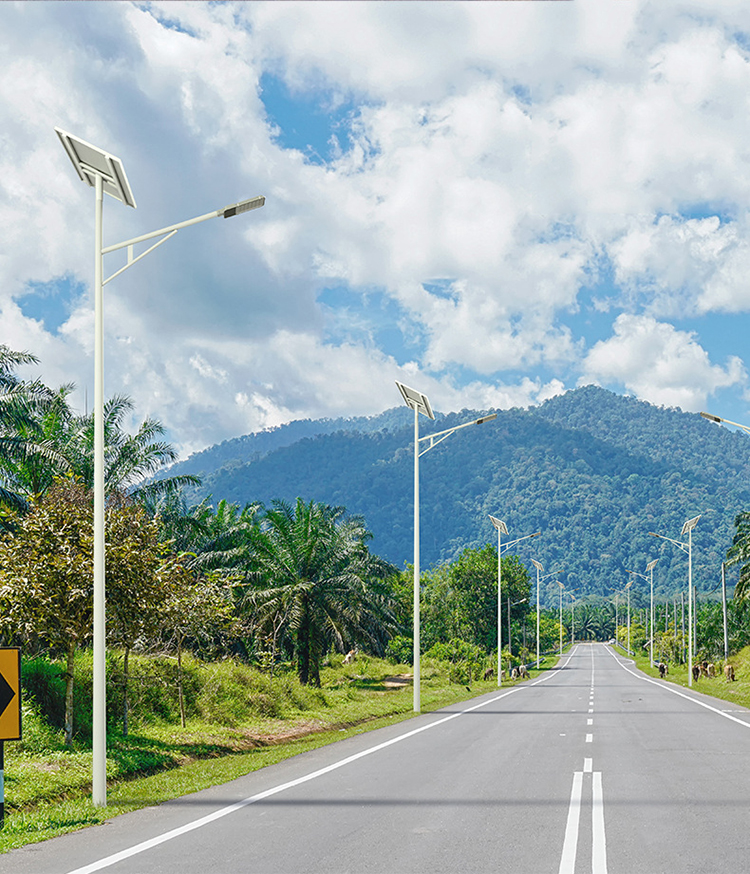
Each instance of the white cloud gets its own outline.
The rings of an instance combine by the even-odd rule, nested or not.
[[[0,300],[3,342],[38,353],[47,381],[91,383],[90,301],[84,297],[55,335],[23,315],[17,304],[30,281],[49,282],[66,275],[91,285],[93,197],[74,175],[51,129],[56,123],[122,157],[138,202],[137,211],[106,201],[105,240],[122,239],[261,192],[269,198],[263,211],[186,230],[106,288],[107,391],[131,393],[140,414],[160,417],[181,446],[194,447],[292,417],[374,413],[394,403],[392,379],[409,374],[444,407],[526,405],[562,390],[564,378],[611,380],[654,400],[694,408],[695,397],[744,379],[740,361],[712,365],[697,338],[653,320],[681,313],[744,312],[749,308],[747,231],[750,58],[733,34],[750,31],[750,11],[741,0],[609,3],[581,0],[574,3],[178,3],[0,4]],[[328,107],[352,103],[351,129],[338,132],[343,149],[322,166],[281,145],[258,88],[265,72]],[[362,294],[373,288],[389,298],[416,341],[407,354],[378,346],[354,304],[350,319],[357,340],[326,340],[327,318],[320,289],[341,283]],[[614,267],[614,284],[597,292],[598,309],[618,314],[613,336],[581,356],[587,340],[571,320],[581,310],[581,287],[598,281],[606,257]],[[636,359],[644,337],[662,352],[648,368]]]
[[[586,356],[579,384],[592,382],[619,383],[642,399],[658,404],[676,406],[688,411],[697,411],[705,407],[705,400],[718,389],[745,385],[747,374],[741,361],[736,357],[730,357],[725,368],[711,363],[705,350],[697,343],[693,334],[676,330],[673,326],[646,316],[619,315],[614,324],[614,335],[607,340],[596,343]]]

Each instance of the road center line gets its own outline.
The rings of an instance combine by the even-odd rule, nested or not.
[[[602,772],[593,772],[592,799],[592,874],[607,874],[606,843],[603,804]]]
[[[583,771],[576,771],[574,774],[562,855],[558,874],[574,874],[578,839],[583,777]]]
[[[205,816],[126,849],[69,872],[67,874],[93,874],[118,862],[156,847],[161,844],[209,824],[241,809],[284,791],[308,782],[367,756],[466,714],[490,705],[524,687],[514,687],[490,699],[427,724],[340,760],[318,770],[283,784],[271,788],[213,812]]]

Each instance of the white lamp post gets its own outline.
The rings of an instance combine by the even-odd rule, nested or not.
[[[538,669],[540,662],[540,582],[561,572],[559,569],[544,576],[540,578],[540,574],[543,569],[543,565],[535,559],[530,559],[537,571],[536,613],[536,640],[537,660],[536,664]]]
[[[540,579],[541,581],[540,574],[543,569],[542,564],[535,559],[531,559],[532,563],[536,569],[537,573],[536,602],[536,668],[539,669],[540,663]]]
[[[502,549],[501,540],[501,535],[509,533],[507,527],[504,522],[490,514],[489,518],[496,529],[498,533],[498,590],[497,613],[498,645],[497,674],[497,685],[501,686],[502,668],[502,592],[502,570],[501,559],[502,553],[523,540],[535,537],[540,536],[541,532],[537,532],[533,534],[522,537],[505,544],[505,550]]]
[[[421,712],[420,665],[420,583],[419,548],[420,544],[419,521],[419,458],[459,429],[496,419],[497,414],[489,414],[472,421],[420,438],[418,417],[420,413],[431,419],[435,418],[429,400],[426,395],[396,381],[397,386],[407,406],[414,411],[414,540],[413,651],[414,673],[413,704],[413,712]],[[425,448],[420,450],[420,443],[426,443]]]
[[[92,799],[95,806],[106,807],[106,694],[105,633],[105,506],[103,336],[103,286],[175,234],[179,229],[219,216],[228,217],[263,206],[266,198],[259,196],[108,247],[103,247],[103,194],[107,193],[124,204],[135,208],[136,204],[122,163],[119,158],[59,128],[54,128],[80,179],[95,189],[95,255],[94,278],[95,318],[94,444],[94,480],[93,683],[93,732]],[[128,249],[127,264],[103,280],[103,255],[124,248]],[[138,256],[133,258],[133,245],[158,237],[163,238]]]
[[[653,578],[653,570],[655,565],[659,559],[655,559],[647,564],[646,571],[650,572],[650,665],[653,669],[654,664],[653,653],[654,631],[654,601]],[[634,571],[628,570],[626,571],[645,580],[649,579],[646,575]]]
[[[627,623],[628,639],[628,653],[632,655],[631,648],[631,622],[630,599],[630,588],[633,582],[632,580],[628,582],[625,588],[627,592],[628,600],[628,615]]]
[[[692,667],[693,649],[692,612],[692,532],[702,515],[699,515],[686,521],[683,526],[681,532],[681,537],[688,533],[688,544],[675,540],[653,532],[649,532],[649,534],[672,543],[683,551],[688,553],[688,601],[689,611],[688,624],[689,628],[688,633],[688,685],[692,687]]]
[[[562,613],[562,596],[564,587],[563,584],[557,581],[559,588],[559,651],[560,657],[562,654],[563,636]]]

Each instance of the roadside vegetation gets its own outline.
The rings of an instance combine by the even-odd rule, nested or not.
[[[109,690],[113,710],[108,742],[108,808],[99,810],[90,803],[91,746],[83,737],[90,722],[91,659],[86,652],[76,657],[76,713],[79,737],[68,747],[61,722],[62,664],[38,659],[25,664],[24,739],[5,748],[6,826],[0,834],[0,850],[5,851],[102,821],[115,814],[147,806],[232,779],[301,752],[362,732],[410,718],[413,714],[410,666],[363,655],[344,666],[342,654],[327,656],[321,668],[321,687],[304,686],[290,668],[277,670],[274,676],[232,659],[208,663],[187,655],[183,663],[186,724],[182,728],[174,658],[132,656],[130,683],[134,715],[128,735],[123,735],[119,721],[122,651],[110,655]],[[496,689],[496,678],[483,679],[484,663],[461,664],[425,655],[422,665],[422,705],[424,713]]]
[[[18,378],[16,371],[36,359],[0,345],[0,645],[22,649],[23,740],[5,744],[6,829],[0,835],[0,849],[7,849],[107,819],[115,811],[133,809],[227,780],[301,751],[412,715],[412,571],[397,569],[370,551],[372,536],[362,518],[310,498],[240,505],[221,500],[188,504],[185,488],[199,483],[198,477],[160,475],[175,458],[158,421],[149,419],[127,430],[134,411],[128,398],[111,398],[105,406],[106,491],[108,808],[99,811],[91,805],[93,526],[93,416],[76,414],[69,405],[70,385],[54,389]],[[498,621],[498,548],[492,544],[462,549],[453,560],[421,573],[422,703],[427,711],[497,688]],[[572,640],[628,640],[641,665],[648,632],[644,600],[634,595],[628,639],[623,602],[554,586],[558,609],[534,612],[530,572],[516,555],[502,556],[502,666],[508,677],[518,665],[532,666],[538,639],[541,653],[556,653]],[[729,643],[739,679],[725,694],[744,704],[750,679],[750,567],[750,516],[741,513],[728,559],[741,566],[740,583],[729,606]],[[655,641],[659,658],[670,663],[670,679],[679,681],[684,650],[684,621],[675,600],[658,606]],[[698,658],[717,662],[724,645],[721,605],[706,599],[697,608]]]

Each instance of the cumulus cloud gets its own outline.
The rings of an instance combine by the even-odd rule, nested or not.
[[[647,316],[623,315],[615,319],[613,336],[594,345],[583,362],[583,374],[579,381],[582,385],[591,382],[623,385],[627,390],[654,403],[679,407],[687,411],[698,411],[705,408],[705,400],[719,389],[737,385],[742,386],[746,382],[747,374],[741,359],[731,356],[724,367],[711,363],[708,355],[691,333],[677,330],[672,326]]]
[[[743,363],[711,364],[700,340],[656,319],[749,309],[747,227],[750,58],[750,11],[741,0],[614,3],[580,0],[573,4],[503,3],[179,3],[0,4],[0,239],[1,343],[37,352],[47,381],[90,383],[93,196],[75,176],[51,129],[55,123],[122,157],[139,205],[135,212],[109,200],[105,203],[105,241],[120,240],[262,192],[268,199],[262,211],[186,230],[106,288],[107,393],[129,392],[140,414],[160,417],[184,450],[296,417],[374,413],[397,402],[392,380],[410,377],[442,407],[529,405],[560,391],[579,377],[624,386],[651,400],[695,408],[696,397],[744,381]],[[338,146],[320,160],[284,142],[262,86],[265,76],[275,76],[308,105],[348,108],[335,133]],[[35,283],[59,283],[64,276],[85,286],[55,330],[26,314]],[[373,288],[389,302],[400,343],[383,341],[363,302]],[[346,337],[332,332],[324,291],[341,286],[353,296]],[[589,348],[582,312],[588,305],[613,314],[613,336]],[[662,350],[649,369],[632,350]],[[596,289],[591,305],[582,290]]]

